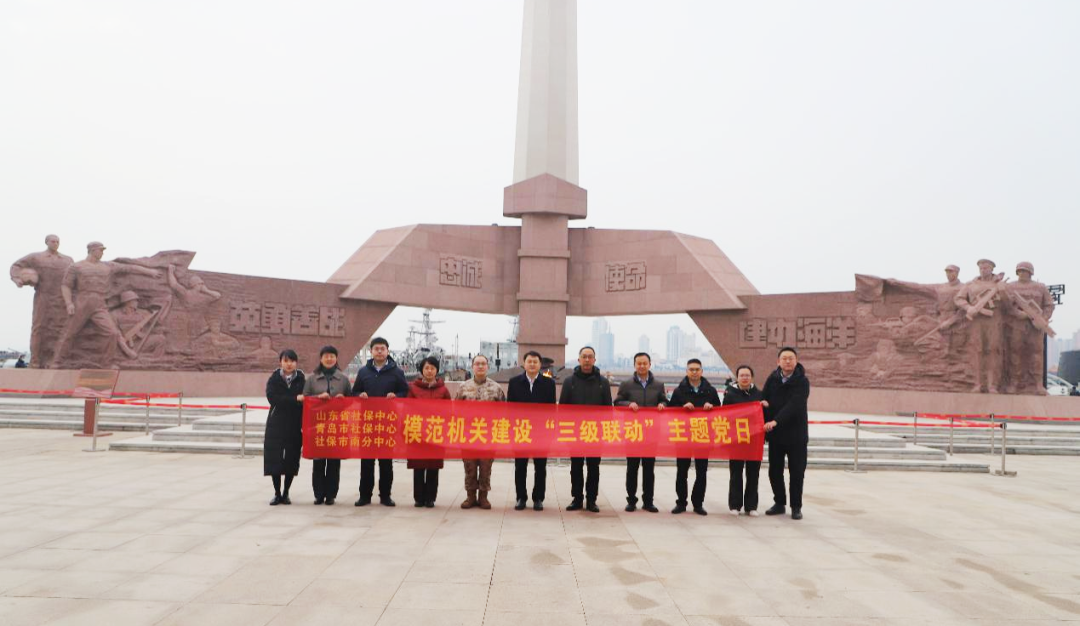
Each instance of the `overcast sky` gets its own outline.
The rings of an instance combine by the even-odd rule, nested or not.
[[[589,190],[589,218],[578,226],[674,230],[713,239],[762,293],[852,290],[856,272],[938,283],[945,265],[956,262],[970,280],[978,258],[988,256],[1009,273],[1021,259],[1035,263],[1037,280],[1069,285],[1053,324],[1063,337],[1080,329],[1080,36],[1080,1],[990,0],[764,2],[583,0],[579,1],[580,184]],[[64,253],[82,259],[89,239],[106,241],[107,257],[148,255],[167,249],[197,250],[194,269],[323,281],[375,230],[413,223],[516,224],[501,216],[502,188],[511,183],[522,13],[520,0],[413,0],[406,2],[5,1],[0,4],[0,207],[3,257],[9,261],[41,248],[46,232],[59,233]],[[32,290],[0,285],[0,347],[26,348],[29,342]],[[481,339],[502,339],[511,327],[501,319],[440,312],[445,346],[458,334],[464,352]],[[657,353],[672,322],[693,328],[687,316],[611,319],[618,352],[633,353],[640,333],[649,333]],[[401,339],[417,310],[398,310],[382,331]],[[572,347],[590,340],[591,319],[571,318],[567,328]]]

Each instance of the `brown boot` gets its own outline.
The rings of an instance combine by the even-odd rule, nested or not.
[[[480,508],[486,510],[491,509],[491,505],[487,498],[487,491],[479,490],[479,496],[478,503]]]
[[[467,491],[467,496],[466,500],[461,503],[461,509],[468,509],[472,508],[477,505],[476,491],[474,490]]]

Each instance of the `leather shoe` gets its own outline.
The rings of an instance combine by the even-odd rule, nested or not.
[[[414,503],[414,507],[419,508],[421,508],[425,506],[425,502],[418,500],[417,499]]]
[[[700,505],[696,506],[694,506],[693,509],[694,513],[698,514],[699,515],[705,516],[707,515],[707,511]]]
[[[282,495],[280,499],[282,505],[291,505],[291,500],[288,495]]]
[[[282,500],[281,496],[275,495],[269,502],[270,507],[271,506],[276,506],[280,504],[282,504]]]
[[[651,513],[657,513],[659,512],[658,508],[651,503],[647,503],[642,506],[642,509]]]
[[[360,497],[354,504],[354,506],[360,507],[368,505],[371,503],[371,499],[368,497]]]
[[[335,502],[335,498],[331,497],[327,498],[326,497],[325,504],[328,506],[333,506]]]
[[[785,513],[786,509],[784,505],[775,504],[767,510],[766,510],[765,514],[768,516],[781,515]]]
[[[526,509],[526,499],[518,499],[513,509],[519,511]]]
[[[384,506],[393,507],[397,505],[389,496],[380,498],[380,504]]]
[[[800,520],[804,517],[803,516],[801,512],[801,509],[797,508],[793,508],[792,511],[791,517],[795,520]]]
[[[636,511],[636,504],[632,503],[628,503],[625,508],[624,510],[627,512],[632,512]]]
[[[542,501],[534,501],[533,506],[533,510],[536,511],[543,511],[544,507]]]
[[[583,504],[581,500],[573,500],[570,505],[565,509],[568,511],[577,511],[583,509]]]
[[[687,510],[685,505],[679,504],[677,506],[672,509],[671,513],[674,514],[679,514],[683,513]]]
[[[434,508],[435,504],[434,500],[430,500],[423,504],[427,508]]]
[[[316,498],[313,503],[315,505],[322,505],[324,502],[324,498],[319,497],[321,498]]]
[[[599,508],[596,504],[595,502],[588,502],[586,505],[586,510],[587,510],[593,513],[599,513]]]

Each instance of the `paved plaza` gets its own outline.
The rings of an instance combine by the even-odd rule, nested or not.
[[[0,445],[0,624],[131,624],[423,624],[718,625],[759,626],[853,624],[1014,625],[1080,621],[1080,460],[1070,457],[1009,457],[1019,477],[925,472],[808,471],[805,519],[732,517],[725,513],[727,470],[711,470],[706,516],[668,514],[674,500],[674,467],[657,467],[659,514],[623,512],[623,466],[602,466],[600,514],[562,512],[568,501],[568,467],[551,467],[545,512],[513,511],[512,464],[496,463],[492,511],[458,509],[463,496],[461,463],[450,461],[442,474],[437,509],[412,508],[410,471],[395,465],[395,508],[353,506],[360,463],[345,461],[339,505],[312,506],[306,460],[292,492],[293,506],[267,507],[273,489],[261,473],[261,458],[131,452],[82,453],[89,442],[62,431],[2,429]],[[761,494],[766,507],[772,496],[766,483]]]

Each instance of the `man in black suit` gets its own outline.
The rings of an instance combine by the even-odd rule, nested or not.
[[[556,385],[553,379],[540,373],[542,358],[537,351],[528,351],[524,357],[524,373],[510,379],[508,386],[507,402],[515,402],[549,404],[554,405],[556,400]],[[534,511],[542,511],[546,488],[546,458],[534,458],[534,486],[532,495]],[[517,458],[515,462],[516,511],[526,509],[527,497],[526,477],[529,458]]]
[[[793,347],[783,347],[778,354],[778,367],[768,378],[762,390],[762,404],[765,409],[764,429],[768,443],[769,478],[774,495],[774,505],[766,511],[766,515],[784,515],[787,501],[784,479],[785,456],[789,472],[791,515],[792,519],[801,520],[804,476],[807,465],[808,443],[808,398],[810,391],[810,383]]]

